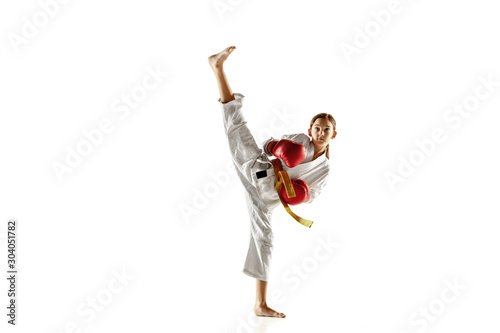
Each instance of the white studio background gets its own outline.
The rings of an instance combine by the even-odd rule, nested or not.
[[[9,219],[19,220],[17,331],[42,333],[131,331],[186,332],[466,332],[499,329],[500,295],[498,261],[499,186],[500,58],[498,13],[492,1],[262,1],[86,1],[26,0],[1,3],[0,122],[0,221],[1,276],[7,271],[6,226]],[[314,204],[295,207],[294,212],[315,222],[310,230],[294,221],[278,206],[273,221],[275,242],[267,303],[288,316],[282,319],[252,317],[256,281],[241,272],[248,246],[249,224],[242,185],[227,167],[231,162],[222,124],[217,85],[206,58],[230,45],[237,46],[224,66],[233,91],[245,94],[244,109],[248,124],[260,143],[266,135],[305,132],[313,115],[327,111],[336,118],[338,135],[331,143],[332,171],[328,186]],[[15,331],[7,322],[7,280],[1,278],[2,332]],[[56,162],[67,167],[59,177],[53,166]],[[72,155],[78,147],[88,154],[79,158]],[[151,89],[142,89],[145,78]],[[136,100],[125,101],[134,92]]]

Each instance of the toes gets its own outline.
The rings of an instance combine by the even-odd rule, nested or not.
[[[266,309],[260,310],[254,309],[254,312],[256,316],[271,317],[281,318],[285,318],[286,317],[284,313],[280,313],[272,309],[268,308]]]

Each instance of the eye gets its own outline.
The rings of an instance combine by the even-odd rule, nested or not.
[[[329,131],[331,129],[327,128],[326,127],[325,131]]]

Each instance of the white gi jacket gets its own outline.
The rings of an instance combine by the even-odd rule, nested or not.
[[[327,159],[325,153],[312,162],[312,160],[314,153],[314,145],[310,137],[303,133],[283,135],[281,139],[288,139],[303,145],[306,149],[306,156],[303,162],[297,166],[289,168],[282,162],[283,169],[288,172],[291,179],[303,179],[308,186],[310,191],[310,200],[304,203],[311,204],[316,197],[320,194],[322,189],[327,185],[330,168],[329,159]],[[271,141],[278,140],[271,137],[271,138],[263,142],[262,148],[266,155],[274,157],[275,156],[267,151],[267,146]]]

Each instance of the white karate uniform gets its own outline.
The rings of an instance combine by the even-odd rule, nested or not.
[[[278,194],[274,187],[276,180],[272,164],[267,156],[274,156],[267,151],[267,144],[274,138],[264,141],[263,149],[258,147],[253,136],[248,128],[241,110],[243,101],[245,96],[239,93],[234,93],[236,99],[225,103],[218,100],[222,110],[225,130],[228,139],[231,155],[239,178],[244,186],[250,220],[250,240],[247,255],[243,269],[243,273],[264,281],[268,281],[273,247],[273,234],[271,225],[272,209],[281,204]],[[330,168],[329,161],[324,154],[312,161],[314,150],[314,144],[306,134],[283,135],[282,139],[289,139],[306,146],[306,159],[299,165],[289,169],[283,162],[283,169],[287,171],[291,179],[303,179],[310,189],[310,200],[305,203],[310,203],[316,198],[327,183]]]

